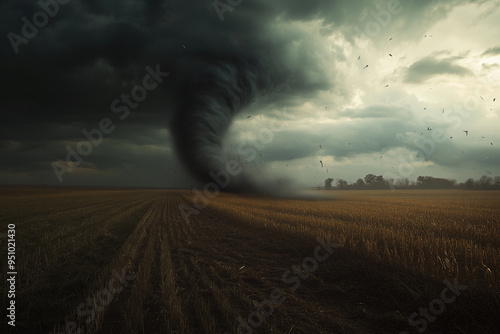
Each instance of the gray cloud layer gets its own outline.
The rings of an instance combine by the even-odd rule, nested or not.
[[[244,0],[231,11],[226,11],[222,22],[210,1],[144,1],[132,0],[124,2],[72,0],[59,7],[59,12],[15,53],[7,37],[10,32],[22,35],[22,17],[31,18],[42,9],[34,1],[7,0],[0,4],[1,35],[6,36],[0,46],[2,76],[0,106],[3,121],[0,130],[1,170],[5,173],[41,173],[45,182],[54,182],[50,163],[65,158],[65,144],[73,145],[83,138],[81,130],[96,128],[103,117],[112,119],[117,128],[94,153],[85,158],[89,170],[124,175],[121,182],[126,183],[132,175],[158,175],[177,168],[172,148],[179,148],[180,158],[199,175],[217,167],[215,162],[200,168],[199,163],[219,154],[218,149],[233,115],[256,99],[265,99],[268,105],[300,106],[305,101],[317,99],[321,92],[332,91],[339,101],[351,99],[355,92],[335,70],[350,63],[343,45],[329,45],[308,30],[312,23],[318,25],[323,36],[339,32],[347,42],[355,43],[368,22],[377,22],[376,15],[387,9],[388,1],[352,1],[342,0],[284,1]],[[363,137],[347,148],[339,144],[324,144],[335,157],[349,157],[378,149],[396,147],[402,143],[394,140],[395,133],[385,136],[387,127],[411,132],[416,122],[411,121],[402,128],[398,123],[411,117],[409,109],[374,103],[370,106],[340,110],[330,105],[331,116],[345,115],[360,122],[351,131],[340,129],[348,137]],[[468,1],[400,1],[409,14],[392,15],[390,25],[400,31],[398,38],[412,40],[425,33],[425,26],[449,13],[454,5]],[[157,64],[171,75],[122,121],[111,110],[111,102],[141,83],[146,67]],[[473,71],[457,63],[454,57],[439,59],[422,56],[406,68],[404,80],[415,85],[438,75],[470,76]],[[286,146],[295,135],[290,131],[277,136],[271,159],[286,160],[289,156],[304,157],[313,154],[313,145]],[[370,42],[380,46],[396,30],[386,28]],[[373,136],[366,136],[365,130],[374,119],[383,122],[373,126]],[[498,46],[485,50],[484,55],[498,55]],[[162,165],[152,174],[154,159],[161,159]],[[208,150],[198,150],[200,143],[215,144]],[[266,104],[260,112],[271,116]],[[190,127],[193,119],[203,126]],[[173,129],[169,134],[161,131],[166,128]],[[316,140],[325,142],[322,133]],[[223,108],[228,108],[226,113],[218,114]],[[146,185],[155,185],[150,179]]]

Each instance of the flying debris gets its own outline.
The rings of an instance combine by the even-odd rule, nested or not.
[[[425,106],[424,109],[425,110],[427,110]]]
[[[429,127],[426,129],[429,131],[433,130]]]
[[[347,144],[350,145],[350,142]]]
[[[367,65],[363,68],[365,69],[370,65]]]
[[[444,109],[443,107],[442,113],[444,113]]]
[[[493,145],[492,141],[490,144]]]
[[[384,86],[386,87],[390,86],[388,85]]]
[[[358,56],[357,60],[360,60],[360,56]]]
[[[496,100],[496,98],[493,98],[493,102],[497,101]]]
[[[481,96],[479,97],[483,100],[485,99]]]
[[[383,156],[380,156],[381,159]]]
[[[322,145],[319,145],[320,149],[322,149]]]
[[[255,100],[252,100],[252,104],[253,103],[257,100],[253,99]]]
[[[323,168],[323,162],[320,160],[319,162],[321,163],[321,167]]]
[[[186,49],[185,45],[183,45],[183,48]]]
[[[463,133],[464,131],[467,137],[468,135],[468,130],[463,130]]]
[[[426,35],[424,35],[424,38],[428,36]]]
[[[388,55],[392,57],[394,55],[390,54]]]
[[[326,170],[328,174],[328,167]]]
[[[294,157],[292,156],[287,159],[288,160],[290,160]]]
[[[391,41],[393,38],[392,37],[388,40]]]
[[[246,117],[247,119],[251,117],[251,115],[250,115]]]

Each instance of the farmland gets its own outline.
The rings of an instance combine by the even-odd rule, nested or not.
[[[330,200],[289,200],[244,196],[222,193],[211,199],[206,207],[184,219],[180,207],[193,207],[192,191],[164,190],[27,187],[0,187],[0,220],[4,234],[8,224],[15,224],[17,258],[16,333],[347,333],[416,333],[425,325],[428,333],[498,333],[500,323],[500,191],[427,190],[395,191],[388,190],[323,192]],[[413,326],[408,319],[421,308],[434,308],[444,304],[445,310],[413,317]],[[5,243],[2,238],[2,276],[6,275]],[[461,289],[452,290],[446,282]]]

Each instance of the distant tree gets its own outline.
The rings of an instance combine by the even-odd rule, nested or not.
[[[348,182],[342,179],[340,179],[335,183],[337,183],[337,187],[340,188],[347,188],[348,184]]]
[[[334,180],[333,178],[329,178],[325,179],[324,185],[324,189],[327,190],[331,190],[332,188],[332,184]]]
[[[492,185],[494,189],[500,189],[500,176],[495,176],[494,181],[493,179],[493,183]]]
[[[474,187],[475,182],[473,178],[468,178],[464,183],[464,188],[467,189],[471,190],[475,188]]]
[[[354,185],[357,187],[355,188],[363,188],[365,185],[365,183],[362,178],[358,178],[358,180],[356,181]]]
[[[410,182],[408,178],[400,178],[395,181],[395,187],[399,189],[405,189],[409,188],[410,184]]]
[[[430,176],[419,176],[417,179],[417,187],[427,189],[443,189],[452,188],[456,185],[456,180],[452,180],[441,178],[437,178]]]
[[[418,176],[417,179],[417,186],[422,187],[424,184],[425,186],[425,177],[423,176]]]
[[[376,175],[372,174],[367,174],[364,178],[365,183],[369,185],[375,182],[376,178]]]
[[[492,178],[485,175],[483,175],[479,180],[479,185],[480,189],[489,189],[493,183],[493,179]]]

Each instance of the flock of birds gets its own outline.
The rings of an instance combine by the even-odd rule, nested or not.
[[[322,160],[319,160],[319,161],[321,168],[324,168],[324,164]],[[469,130],[463,130],[463,131],[467,137],[469,134]],[[427,131],[432,131],[432,127],[427,127]],[[362,68],[365,69],[369,67],[369,65],[367,64]],[[289,160],[293,159],[293,155],[287,159],[288,160]],[[393,57],[393,53],[387,54],[391,57]],[[252,115],[249,115],[246,117],[247,119],[252,117]],[[357,60],[361,60],[361,56],[358,56]],[[442,113],[444,114],[445,110],[446,109],[442,109]],[[497,98],[493,98],[493,102],[495,102]],[[490,142],[490,145],[493,146],[493,142]],[[319,148],[322,149],[322,145],[319,145]],[[389,40],[389,41],[393,40],[392,36]],[[252,100],[252,104],[253,103],[257,100]],[[424,35],[425,39],[428,35]],[[389,87],[388,83],[385,87]],[[325,106],[325,110],[329,107]],[[426,106],[425,108],[424,106],[424,110],[427,110]],[[450,140],[454,137],[450,136]],[[429,37],[434,37],[430,34]],[[421,132],[420,135],[423,135],[423,132]],[[482,136],[483,140],[486,137]],[[352,144],[349,141],[348,145]],[[384,156],[380,156],[381,159]],[[328,174],[328,168],[327,170],[326,168],[327,172]],[[482,97],[480,98],[484,100]]]

